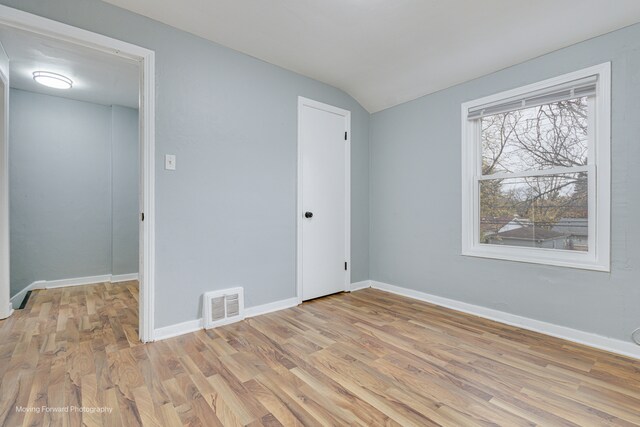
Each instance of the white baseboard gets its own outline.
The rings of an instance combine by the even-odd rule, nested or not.
[[[274,302],[252,307],[245,308],[245,318],[248,318],[269,313],[293,307],[298,305],[298,299],[295,297],[287,299]]]
[[[111,275],[110,283],[118,283],[137,280],[139,279],[139,274],[137,273],[131,273],[129,274]]]
[[[43,280],[35,281],[10,298],[11,303],[14,308],[18,308],[28,291],[39,289],[50,289],[64,287],[88,285],[93,284],[109,282],[113,283],[117,283],[134,280],[138,280],[138,273],[130,273],[132,274],[116,275],[109,274],[105,275],[91,276],[76,278],[53,280],[49,281]]]
[[[47,281],[35,281],[29,285],[24,288],[10,299],[11,304],[14,309],[18,309],[22,302],[27,292],[36,289],[44,289],[44,285]]]
[[[362,281],[351,283],[350,286],[349,291],[351,292],[363,289],[372,287],[372,281],[370,280],[364,280],[366,281]]]
[[[171,338],[203,329],[203,319],[197,319],[155,329],[153,339],[155,341]]]
[[[181,335],[194,332],[204,328],[203,318],[200,318],[165,327],[155,329],[153,337],[155,341],[171,338]],[[273,312],[293,307],[298,305],[298,301],[296,297],[252,307],[245,308],[244,313],[244,318],[236,321],[240,321],[248,318]]]
[[[437,296],[414,290],[380,282],[372,281],[372,288],[423,301],[454,310],[477,316],[513,326],[537,332],[588,346],[633,358],[640,359],[640,346],[633,343],[624,341],[541,321],[492,309]]]
[[[49,289],[62,287],[77,286],[100,283],[109,282],[111,278],[110,274],[105,275],[91,276],[76,278],[64,279],[45,281],[44,289]]]

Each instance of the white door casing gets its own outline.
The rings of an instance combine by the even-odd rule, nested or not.
[[[0,42],[0,101],[1,105],[0,118],[0,208],[0,242],[0,320],[9,317],[12,313],[10,298],[9,231],[9,171],[8,123],[9,99],[9,59]]]
[[[145,219],[141,223],[140,261],[139,280],[140,285],[139,310],[139,337],[142,342],[154,341],[155,245],[155,52],[145,48],[15,9],[0,4],[0,25],[14,28],[101,51],[110,54],[138,61],[140,65],[140,106],[139,104],[141,162],[139,195]],[[0,221],[8,212],[8,199],[0,198]],[[0,250],[0,266],[9,265],[9,254]],[[0,292],[3,292],[1,274],[0,272]],[[2,193],[0,181],[0,197]]]
[[[298,261],[297,259],[298,301],[302,301],[342,291],[348,290],[350,279],[350,112],[336,107],[300,97],[298,113]]]

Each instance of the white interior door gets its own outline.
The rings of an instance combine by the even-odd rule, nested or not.
[[[9,59],[0,43],[0,319],[8,317],[12,312],[10,301],[9,245],[9,186],[8,182],[9,178],[8,168],[9,164],[8,159],[8,118],[9,96]]]
[[[346,290],[349,282],[350,220],[349,208],[350,204],[350,141],[349,137],[350,115],[348,111],[300,97],[299,104],[299,157],[298,230],[299,236],[298,269],[298,291],[299,299],[306,300]]]

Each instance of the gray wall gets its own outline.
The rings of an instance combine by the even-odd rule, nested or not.
[[[139,133],[138,110],[120,106],[113,106],[111,110],[112,130],[112,260],[111,273],[115,275],[138,273],[139,251],[139,199],[138,195],[139,181]]]
[[[1,0],[3,4],[152,49],[156,52],[156,295],[156,328],[194,319],[200,316],[200,296],[205,291],[236,286],[244,286],[247,308],[295,296],[295,262],[297,99],[299,95],[350,110],[352,114],[352,282],[368,279],[369,190],[368,185],[369,164],[368,141],[369,115],[357,102],[340,90],[96,0]],[[163,171],[163,156],[168,153],[177,155],[177,171]]]
[[[351,98],[339,90],[96,0],[0,0],[4,4],[156,50],[157,216],[156,327],[198,318],[201,292],[239,285],[245,287],[247,307],[295,296],[295,256],[296,96],[300,95],[352,110],[352,281],[374,279],[570,327],[623,339],[640,323],[638,275],[640,251],[639,191],[640,120],[640,27],[636,26],[606,35],[370,116]],[[610,274],[460,256],[460,103],[608,60],[613,61],[613,145],[612,270]],[[162,168],[164,153],[178,154],[178,171],[166,173]]]
[[[111,107],[10,89],[10,196],[11,294],[13,295],[34,281],[84,277],[111,273]]]
[[[611,337],[629,341],[631,332],[640,325],[640,219],[640,166],[640,24],[566,48],[501,71],[386,110],[371,116],[371,279]],[[461,128],[460,103],[607,61],[612,61],[612,264],[611,274],[572,269],[461,256]]]
[[[117,106],[111,107],[11,89],[10,96],[10,159],[11,294],[14,295],[36,280],[52,280],[111,274],[137,273],[138,256],[137,205],[138,169],[137,110]]]

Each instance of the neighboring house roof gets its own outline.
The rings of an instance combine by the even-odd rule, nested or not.
[[[552,229],[553,231],[570,235],[579,236],[588,236],[588,218],[561,218],[557,223]]]
[[[500,232],[508,231],[514,229],[528,226],[533,225],[532,222],[528,219],[524,218],[514,217],[514,218],[497,231]]]
[[[551,240],[566,237],[566,234],[543,228],[527,226],[498,233],[494,236],[504,239],[531,240]]]
[[[510,224],[513,228],[526,226],[531,225],[531,221],[529,219],[509,216],[510,217],[485,217],[481,218],[480,227],[482,232],[487,233],[491,232],[495,234],[501,231]]]

